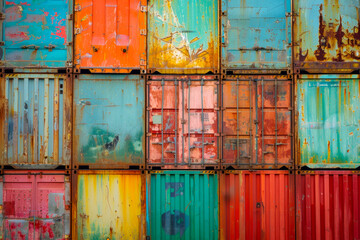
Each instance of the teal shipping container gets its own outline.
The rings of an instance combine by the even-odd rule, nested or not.
[[[360,84],[359,75],[300,75],[296,81],[297,103],[297,161],[298,165],[313,168],[356,168],[360,166]]]
[[[254,0],[250,1],[238,0],[222,0],[221,12],[222,40],[222,65],[223,73],[230,71],[233,73],[253,73],[258,74],[264,72],[278,73],[282,71],[290,70],[291,66],[291,0]]]
[[[204,239],[209,240],[214,239],[218,239],[218,177],[215,171],[170,171],[152,171],[147,176],[147,218],[148,225],[147,229],[148,233],[152,239]]]
[[[73,28],[72,20],[73,8],[73,0],[25,0],[27,1],[15,0],[7,1],[3,0],[0,4],[0,40],[0,67],[13,68],[17,71],[22,71],[26,68],[33,72],[35,68],[38,74],[39,69],[53,69],[55,73],[58,68],[68,68],[72,67],[72,50]]]
[[[132,166],[136,166],[140,168],[144,168],[145,129],[145,101],[144,78],[138,75],[105,75],[95,74],[91,75],[84,74],[80,75],[75,75],[74,86],[74,124],[75,130],[74,134],[73,157],[73,165],[75,169],[82,166],[101,169],[104,168],[128,168]]]

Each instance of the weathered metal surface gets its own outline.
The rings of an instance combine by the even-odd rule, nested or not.
[[[218,168],[219,164],[218,141],[218,92],[218,80],[212,76],[153,76],[148,80],[147,87],[147,122],[148,126],[147,143],[147,162],[148,166],[156,165],[165,168],[203,168],[211,166]]]
[[[78,170],[73,176],[73,204],[73,212],[72,235],[72,239],[107,239],[111,240],[124,239],[145,239],[146,229],[146,213],[145,198],[146,190],[145,175],[141,175],[141,171],[92,171]]]
[[[297,239],[360,239],[360,210],[359,206],[360,192],[360,177],[359,172],[351,171],[307,171],[296,175],[296,231]]]
[[[218,178],[214,171],[158,171],[150,173],[147,177],[147,212],[149,221],[148,230],[148,235],[153,239],[218,239]]]
[[[5,21],[2,21],[3,33],[0,40],[4,45],[0,47],[0,65],[11,68],[59,68],[72,67],[72,31],[73,27],[72,20],[73,4],[72,0],[31,0],[23,1],[17,0],[7,1],[3,0],[1,4],[3,8],[2,15]]]
[[[157,71],[163,73],[206,73],[210,71],[214,73],[219,73],[219,31],[218,0],[149,0],[148,23],[148,71],[151,73]]]
[[[90,0],[75,0],[75,66],[78,71],[82,68],[90,69],[91,72],[119,72],[128,73],[134,70],[141,70],[145,74],[146,62],[146,18],[147,0],[131,0],[127,1],[117,0],[106,1]]]
[[[308,70],[310,72],[342,72],[346,71],[350,72],[359,68],[360,64],[360,35],[359,0],[294,0],[294,57],[295,68],[300,68]]]
[[[2,239],[27,239],[31,240],[40,239],[68,239],[70,235],[70,177],[64,175],[65,171],[48,171],[44,172],[34,171],[7,171],[1,178],[1,183],[2,187],[0,190],[2,194],[1,203],[2,201],[3,224]]]
[[[226,171],[220,177],[220,233],[221,239],[295,239],[295,189],[294,176],[287,171]]]
[[[259,74],[259,71],[276,72],[290,69],[291,65],[291,0],[255,0],[251,1],[235,0],[222,0],[222,14],[221,18],[222,26],[222,68],[236,72],[241,69],[243,73],[255,73]]]
[[[222,82],[222,167],[245,168],[280,168],[284,166],[289,168],[293,168],[292,139],[292,81],[285,76],[273,76],[269,75],[257,76],[238,76],[227,76]]]
[[[86,165],[92,168],[126,168],[132,165],[145,165],[145,124],[144,120],[145,114],[145,101],[144,97],[145,93],[144,79],[138,75],[90,75],[82,74],[75,78],[74,86],[75,128],[73,149],[74,153],[73,162],[75,167],[82,165]]]
[[[6,165],[11,165],[16,168],[55,168],[60,165],[69,165],[71,156],[71,117],[72,113],[71,102],[72,89],[71,76],[58,74],[7,74],[1,86],[5,88],[5,98],[1,99],[2,105],[2,111],[5,113],[1,119],[3,129],[2,141],[5,143],[1,155],[1,164]]]
[[[297,97],[297,154],[297,164],[300,166],[306,166],[312,168],[355,168],[360,166],[360,132],[359,128],[360,122],[360,84],[359,75],[300,75],[297,81],[296,87]]]

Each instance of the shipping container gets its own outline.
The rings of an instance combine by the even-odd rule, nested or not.
[[[276,170],[269,170],[265,171],[262,170],[258,171],[225,171],[220,176],[220,233],[221,239],[295,239],[295,189],[294,176],[290,171]]]
[[[126,1],[118,0],[107,1],[93,0],[75,0],[75,22],[74,26],[75,42],[75,72],[79,73],[83,69],[87,69],[93,72],[102,72],[113,73],[117,72],[124,73],[129,73],[134,70],[135,71],[145,73],[146,65],[146,22],[147,0],[130,0]]]
[[[294,48],[294,63],[296,72],[299,73],[302,68],[310,73],[325,73],[334,72],[338,73],[347,72],[351,72],[358,69],[360,65],[360,33],[359,0],[294,0],[293,6],[294,24],[293,28],[294,40],[293,44]]]
[[[70,211],[71,205],[70,182],[70,178],[65,171],[21,171],[7,170],[0,178],[0,186],[1,222],[1,239],[26,239],[30,240],[41,239],[70,239]]]
[[[74,135],[73,158],[74,168],[81,168],[81,166],[100,169],[105,168],[127,168],[134,166],[144,168],[145,164],[145,158],[144,154],[145,148],[145,101],[144,97],[145,93],[144,78],[138,75],[116,75],[82,74],[80,75],[75,75],[74,86],[74,122],[75,130]]]
[[[168,75],[164,76],[151,76],[147,82],[147,155],[147,163],[150,168],[156,166],[163,168],[183,168],[202,169],[208,167],[219,168],[219,158],[218,147],[219,135],[218,130],[219,108],[218,104],[219,92],[219,80],[213,76],[187,76],[183,75],[175,76]]]
[[[3,145],[1,155],[1,165],[10,165],[15,168],[40,169],[56,168],[60,166],[70,167],[71,151],[72,113],[72,76],[60,74],[7,74],[1,81],[2,111],[4,114],[0,119],[2,129],[1,142]]]
[[[215,171],[173,171],[152,171],[147,176],[147,214],[149,220],[147,230],[151,239],[218,239],[218,178]]]
[[[148,12],[148,50],[148,64],[147,68],[149,73],[159,72],[166,74],[176,73],[181,74],[201,74],[211,72],[215,74],[219,73],[219,58],[220,52],[219,41],[219,7],[218,0],[150,0]]]
[[[109,240],[126,239],[145,239],[146,229],[146,209],[145,200],[146,190],[145,175],[138,171],[117,171],[113,170],[103,171],[99,170],[95,171],[91,170],[73,170],[73,212],[72,239],[105,239]]]
[[[232,76],[228,75],[222,81],[222,168],[226,168],[231,167],[236,169],[263,168],[278,168],[285,167],[290,169],[293,168],[292,139],[292,96],[292,80],[287,78],[287,76],[265,75],[236,75]]]
[[[291,71],[291,0],[255,0],[251,1],[235,0],[222,0],[221,18],[222,28],[222,68],[224,74],[229,71],[233,73],[278,73]]]
[[[360,239],[360,210],[359,206],[360,192],[360,172],[356,171],[301,171],[296,176],[296,229],[297,239],[311,240],[312,239]]]
[[[360,132],[359,128],[360,110],[360,84],[359,75],[300,75],[296,81],[297,105],[297,130],[296,151],[297,165],[301,167],[306,166],[312,168],[356,168],[360,166]]]
[[[2,17],[1,25],[3,29],[0,34],[0,66],[16,69],[16,71],[23,71],[27,68],[31,68],[33,72],[37,72],[41,69],[53,69],[54,71],[58,68],[72,68],[72,47],[73,25],[72,20],[73,4],[72,0],[29,0],[25,1],[17,0],[7,1],[3,0],[0,5],[0,13]]]

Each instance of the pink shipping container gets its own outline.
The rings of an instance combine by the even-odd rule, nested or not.
[[[70,239],[70,177],[65,175],[65,171],[13,171],[6,171],[1,178],[0,185],[0,191],[2,195],[0,202],[2,209],[1,239]]]
[[[296,227],[297,239],[311,240],[312,239],[360,239],[360,209],[359,205],[360,197],[360,171],[301,171],[296,176]]]
[[[147,163],[149,167],[157,166],[166,169],[176,168],[203,169],[207,167],[219,168],[218,137],[219,139],[218,129],[219,109],[218,104],[219,100],[218,79],[213,76],[153,76],[148,79],[147,94],[147,120],[147,148],[148,154]]]

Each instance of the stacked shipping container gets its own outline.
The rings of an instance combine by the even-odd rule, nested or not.
[[[1,235],[4,239],[292,239],[326,238],[345,239],[360,239],[358,174],[355,169],[360,167],[360,131],[359,30],[359,0],[328,0],[257,0],[253,1],[231,0],[137,0],[125,1],[76,0],[20,1],[2,1],[0,8],[0,107],[0,133],[1,179],[0,183]]]

